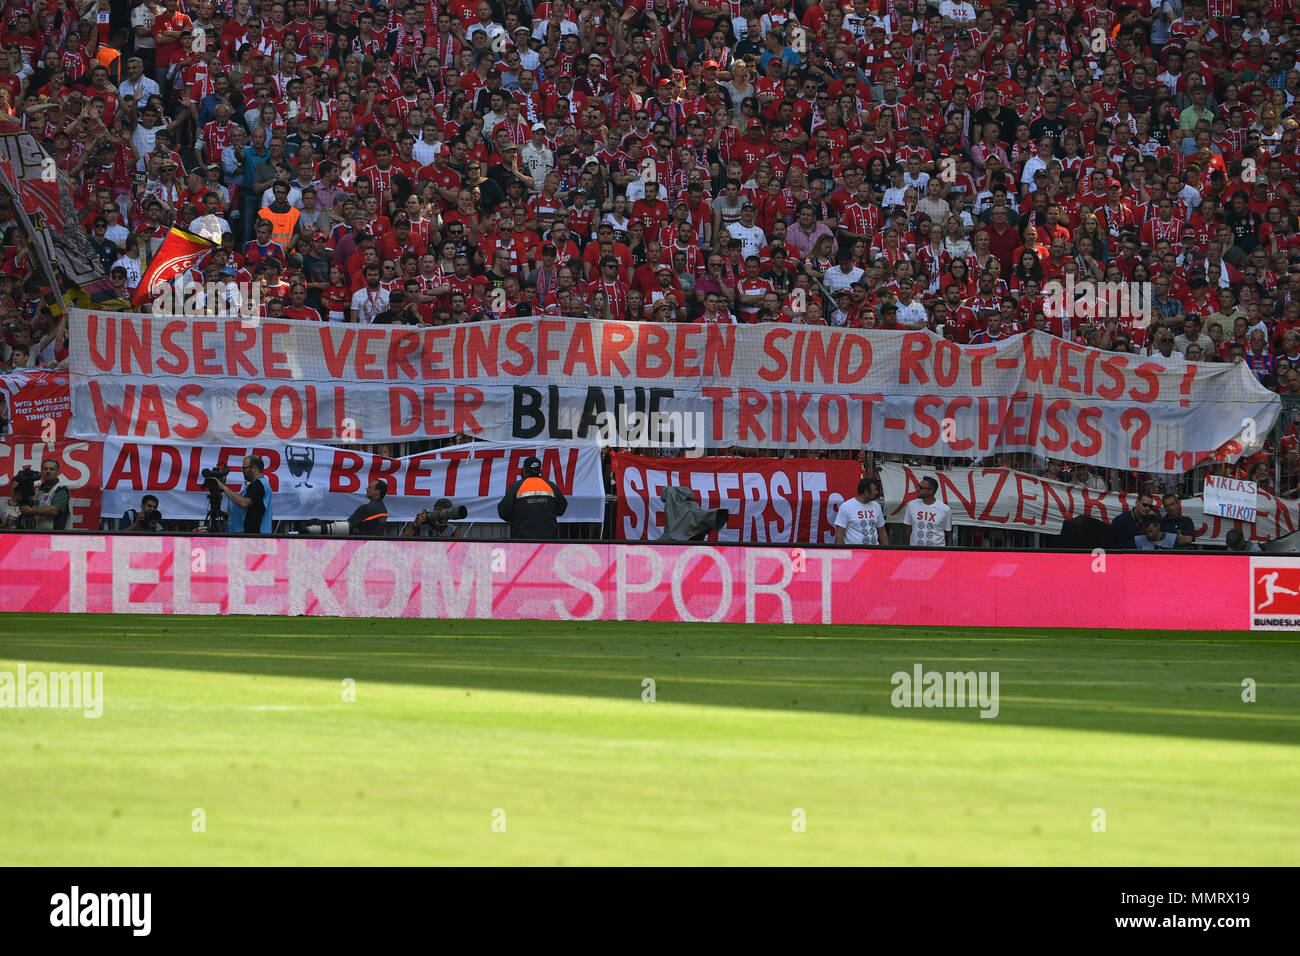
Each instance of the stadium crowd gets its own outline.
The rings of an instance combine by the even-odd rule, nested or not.
[[[128,299],[172,225],[222,234],[194,278],[245,289],[260,283],[265,314],[303,320],[434,325],[534,314],[674,322],[786,322],[854,328],[931,329],[959,343],[991,343],[1031,328],[1104,349],[1160,355],[1168,362],[1244,362],[1269,389],[1300,396],[1300,192],[1296,191],[1300,30],[1292,2],[1228,0],[941,0],[722,0],[359,2],[213,0],[9,0],[0,16],[0,112],[36,135],[71,182],[88,233],[118,293]],[[9,366],[61,360],[66,332],[39,300],[39,282],[7,203],[0,203],[0,305]],[[1081,290],[1089,283],[1151,283],[1149,319],[1119,307],[1082,322],[1050,304],[1062,284]],[[1282,437],[1231,470],[1272,492],[1300,495],[1300,442],[1288,415]],[[1110,484],[1137,487],[1142,476],[1111,476]]]

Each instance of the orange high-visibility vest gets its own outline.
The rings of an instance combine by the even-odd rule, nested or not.
[[[101,46],[95,55],[96,61],[107,69],[109,81],[115,85],[119,84],[121,79],[121,52],[112,47],[108,46]]]
[[[276,213],[270,210],[270,206],[259,210],[259,217],[270,222],[272,226],[272,241],[277,243],[288,252],[290,248],[294,235],[296,224],[301,214],[300,210],[292,207],[285,213]]]

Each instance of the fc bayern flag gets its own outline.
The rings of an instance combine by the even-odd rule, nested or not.
[[[132,301],[134,305],[144,304],[154,296],[156,289],[196,265],[216,244],[203,237],[178,227],[172,227],[150,264],[143,274]]]

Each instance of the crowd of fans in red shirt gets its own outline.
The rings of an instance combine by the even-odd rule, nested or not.
[[[38,136],[73,184],[91,239],[119,291],[128,295],[172,224],[224,238],[194,276],[238,289],[260,284],[266,314],[298,319],[431,325],[538,314],[684,322],[786,322],[859,328],[929,328],[960,343],[989,343],[1034,328],[1100,348],[1158,354],[1168,361],[1244,361],[1269,388],[1300,395],[1300,192],[1296,192],[1300,24],[1287,0],[1040,0],[851,0],[644,0],[391,2],[18,0],[3,9],[0,110]],[[5,325],[42,324],[31,288],[34,275],[8,209],[2,209]],[[1150,288],[1143,310],[1115,306],[1085,320],[1051,304],[1091,283]],[[1285,444],[1241,465],[1248,472],[1272,451],[1296,459],[1291,429]],[[59,357],[57,338],[30,361]]]

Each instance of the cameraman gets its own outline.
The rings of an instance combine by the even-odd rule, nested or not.
[[[21,526],[35,529],[60,531],[66,528],[70,510],[70,491],[58,481],[60,465],[56,459],[47,458],[42,461],[41,482],[32,486],[32,491],[20,500],[16,486],[14,497],[10,499],[10,506],[16,506]]]
[[[250,455],[243,458],[242,469],[245,480],[245,495],[235,492],[219,479],[212,479],[231,502],[228,530],[231,534],[270,534],[272,526],[272,495],[269,480],[265,475],[265,463],[261,457]]]
[[[435,503],[433,511],[423,510],[418,513],[414,520],[405,527],[402,532],[403,537],[419,536],[446,539],[457,538],[459,529],[450,525],[448,515],[453,507],[453,502],[446,498],[441,498]]]
[[[541,476],[541,461],[535,457],[530,457],[523,462],[522,477],[510,485],[498,507],[498,513],[502,520],[511,525],[511,538],[534,539],[553,539],[558,537],[558,517],[563,515],[567,508],[567,501],[564,495],[552,482]]]
[[[322,534],[344,535],[345,534],[382,536],[385,532],[388,515],[385,499],[389,489],[388,483],[376,479],[369,484],[366,490],[367,502],[357,508],[346,521],[326,521],[322,519],[312,519],[304,523],[302,530],[305,532],[314,526],[319,528]]]
[[[159,503],[157,498],[152,495],[146,495],[142,497],[140,511],[129,510],[124,516],[119,529],[126,532],[145,532],[162,530],[163,519],[158,507]]]

